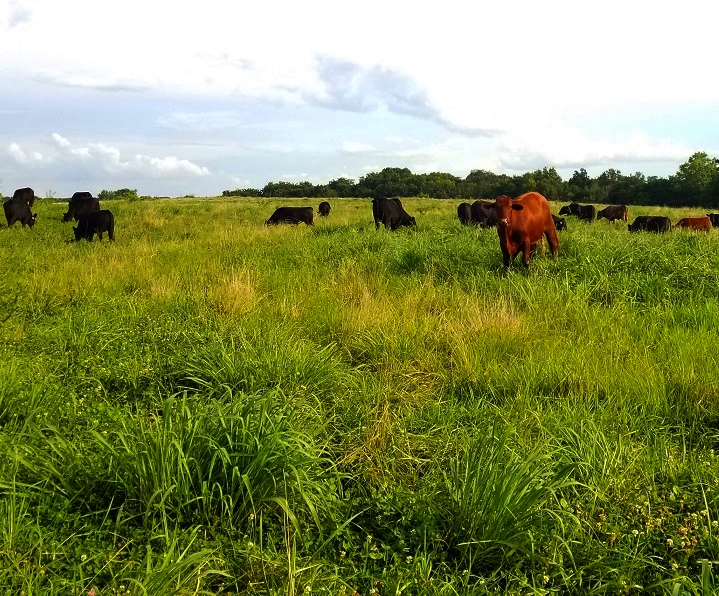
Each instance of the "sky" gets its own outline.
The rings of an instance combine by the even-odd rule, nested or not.
[[[161,0],[0,0],[0,193],[7,196],[19,187],[32,186],[37,196],[69,197],[73,192],[135,188],[143,196],[214,196],[232,188],[261,188],[270,181],[326,183],[341,176],[354,179],[386,167],[407,167],[415,173],[448,172],[463,178],[476,168],[513,175],[552,166],[566,179],[583,167],[594,177],[609,168],[668,177],[697,150],[719,157],[719,91],[715,28],[719,6],[708,0],[657,4],[634,0],[574,1],[505,0],[501,2],[372,0],[355,1],[210,0],[182,2]]]

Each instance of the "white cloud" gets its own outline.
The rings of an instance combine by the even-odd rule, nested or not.
[[[369,144],[354,141],[346,140],[342,142],[341,149],[343,152],[352,153],[364,153],[371,152],[375,151],[375,147]]]
[[[26,164],[43,162],[57,166],[70,167],[96,168],[107,174],[126,177],[171,178],[193,178],[210,176],[211,172],[207,167],[196,164],[189,160],[172,156],[162,157],[154,157],[138,153],[131,159],[123,158],[122,153],[118,148],[101,143],[90,143],[86,146],[75,146],[66,138],[57,133],[51,135],[52,142],[49,146],[52,153],[46,160],[40,152],[33,152],[28,155],[18,144],[13,142],[7,152],[20,164]]]
[[[525,171],[548,166],[560,168],[572,168],[592,166],[610,166],[617,163],[638,162],[678,162],[691,154],[691,149],[684,144],[667,140],[654,140],[642,131],[637,130],[618,138],[591,138],[579,130],[557,127],[552,129],[538,130],[530,135],[517,133],[502,138],[498,145],[498,155],[500,164],[504,168],[517,171]]]

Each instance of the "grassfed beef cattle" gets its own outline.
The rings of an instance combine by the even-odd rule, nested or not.
[[[372,208],[375,225],[375,229],[378,230],[380,222],[384,225],[386,229],[396,230],[404,226],[408,227],[416,225],[416,220],[405,211],[399,198],[376,198],[372,200]]]
[[[671,231],[671,222],[669,218],[664,216],[637,216],[633,223],[628,225],[629,232],[648,231],[658,233],[662,233]]]
[[[36,198],[33,189],[28,187],[16,189],[13,194],[13,199],[24,200],[31,209],[33,205]]]
[[[555,225],[555,229],[558,231],[567,230],[566,221],[564,218],[561,218],[552,214],[552,218]]]
[[[458,205],[457,210],[458,217],[462,225],[468,225],[472,222],[471,208],[471,204],[464,202]]]
[[[100,210],[100,204],[98,199],[93,197],[89,192],[76,192],[70,200],[68,210],[63,216],[63,222],[67,222],[73,219],[79,221],[80,216],[88,212]]]
[[[719,226],[719,214],[712,213],[710,214],[706,214],[707,216],[710,220],[712,226],[715,227]]]
[[[109,240],[114,241],[114,217],[110,210],[96,210],[84,213],[79,217],[77,227],[73,227],[76,242],[84,238],[91,242],[96,233],[101,242],[104,231],[108,233]]]
[[[605,218],[610,222],[617,220],[628,221],[628,209],[626,205],[610,205],[597,212],[597,219]]]
[[[308,225],[313,225],[313,208],[309,206],[305,207],[278,207],[269,219],[265,223],[265,225],[275,225],[283,223],[294,224],[296,225],[303,222]]]
[[[709,233],[712,227],[711,221],[709,217],[697,217],[695,218],[682,218],[675,224],[674,228],[684,228],[694,230],[702,231]]]
[[[559,215],[573,215],[579,218],[580,220],[592,222],[596,216],[596,208],[592,205],[581,205],[577,203],[570,203],[570,204],[562,207],[559,212]]]
[[[32,214],[29,206],[24,199],[16,199],[15,198],[4,201],[3,207],[8,227],[10,227],[16,222],[21,222],[22,226],[28,225],[31,229],[33,227],[37,216],[37,214]]]
[[[494,208],[495,203],[493,202],[480,201],[478,200],[471,205],[472,222],[476,225],[478,225],[483,228],[492,227],[496,226],[497,216],[496,211]]]
[[[318,213],[321,217],[325,217],[329,215],[331,208],[330,203],[326,201],[324,201],[319,204],[318,209]]]
[[[543,236],[547,238],[553,257],[558,255],[558,238],[549,205],[545,197],[535,192],[528,192],[514,199],[504,195],[497,198],[494,205],[496,213],[497,228],[505,269],[510,266],[517,254],[522,253],[524,266],[529,267],[530,255],[536,248],[537,244]]]

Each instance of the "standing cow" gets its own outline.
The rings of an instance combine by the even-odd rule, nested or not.
[[[372,206],[375,229],[379,230],[379,224],[382,223],[386,229],[396,230],[400,227],[407,226],[416,226],[416,221],[414,217],[409,215],[404,209],[400,199],[395,197],[390,199],[386,198],[378,198],[372,199]]]
[[[303,222],[308,225],[313,225],[313,208],[309,206],[305,207],[278,207],[275,211],[265,223],[265,225],[276,225],[281,223],[298,224]]]
[[[710,214],[706,214],[706,215],[710,220],[712,226],[715,227],[719,227],[719,214],[711,213]]]
[[[471,206],[472,222],[476,225],[478,225],[483,228],[492,227],[496,226],[496,213],[493,207],[495,203],[478,200],[474,202]]]
[[[331,208],[330,203],[326,201],[323,201],[319,204],[318,209],[318,213],[321,217],[325,217],[329,215]]]
[[[648,231],[656,233],[662,233],[671,231],[671,222],[669,218],[664,216],[637,216],[633,223],[628,225],[629,232]]]
[[[462,225],[468,225],[472,222],[471,206],[469,203],[463,202],[458,205],[457,210],[458,217]]]
[[[617,220],[628,221],[628,207],[625,205],[610,205],[597,212],[597,219],[605,218],[610,222]]]
[[[702,231],[709,233],[712,227],[711,221],[709,217],[699,217],[695,218],[682,218],[675,224],[674,228],[683,228]]]
[[[97,198],[92,197],[91,193],[84,191],[80,192],[75,192],[69,202],[68,210],[63,216],[63,222],[67,222],[73,219],[78,221],[81,215],[88,212],[100,210],[100,204]]]
[[[33,227],[37,216],[37,214],[32,214],[29,206],[23,198],[15,198],[4,201],[3,207],[7,222],[8,227],[11,227],[17,221],[21,222],[22,226],[28,225],[31,229]]]
[[[32,188],[26,187],[24,188],[16,189],[13,194],[12,199],[23,200],[31,209],[33,205],[36,198],[35,194]]]
[[[104,232],[108,233],[109,240],[114,241],[114,217],[110,210],[97,210],[84,213],[79,217],[77,227],[73,227],[76,242],[84,238],[91,242],[96,232],[100,241]]]
[[[596,213],[596,208],[592,205],[581,205],[575,202],[574,202],[562,207],[559,212],[559,215],[572,215],[576,216],[581,220],[591,222],[595,219]]]
[[[558,237],[548,202],[544,196],[535,192],[528,192],[514,199],[504,195],[497,198],[493,208],[496,212],[497,228],[505,270],[509,267],[517,255],[522,252],[524,266],[529,267],[530,255],[535,249],[537,244],[544,236],[548,241],[552,254],[556,258],[558,251]]]

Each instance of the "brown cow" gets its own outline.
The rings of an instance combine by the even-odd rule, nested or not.
[[[498,235],[505,269],[509,267],[518,253],[522,251],[524,267],[529,267],[530,255],[536,248],[537,243],[546,235],[553,257],[558,255],[558,237],[548,202],[544,196],[535,192],[528,192],[514,199],[504,195],[497,198],[492,208],[496,209]]]
[[[605,218],[610,222],[617,220],[628,221],[628,207],[625,205],[610,205],[597,212],[597,219]]]
[[[684,218],[680,220],[675,224],[675,228],[685,228],[695,230],[703,231],[709,233],[712,227],[712,225],[709,217],[697,217],[693,218]]]

